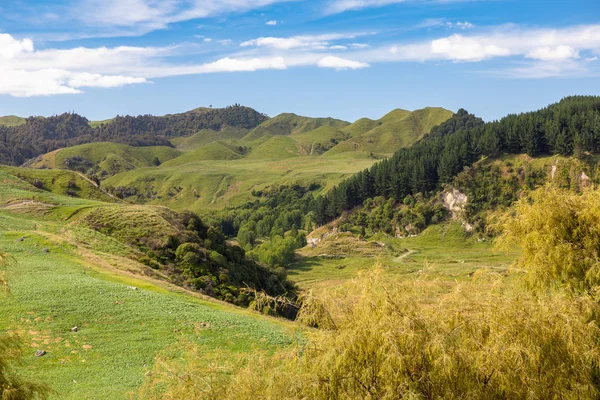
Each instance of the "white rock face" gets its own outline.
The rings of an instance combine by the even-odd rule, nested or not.
[[[444,193],[442,198],[444,207],[449,210],[451,214],[453,219],[458,219],[464,210],[464,207],[468,201],[467,195],[463,193],[456,189],[452,189],[452,191]]]

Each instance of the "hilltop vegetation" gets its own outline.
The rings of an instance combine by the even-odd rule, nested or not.
[[[26,121],[26,119],[21,117],[10,115],[12,116],[4,116],[0,117],[0,126],[14,127],[17,126],[24,124]]]
[[[575,155],[582,158],[587,154],[595,153],[600,136],[600,97],[572,97],[535,112],[508,116],[499,121],[487,123],[463,110],[444,123],[435,128],[421,140],[411,147],[399,150],[394,156],[375,165],[341,184],[322,199],[316,211],[321,223],[337,218],[345,211],[364,204],[369,199],[381,196],[396,204],[404,202],[417,195],[429,198],[441,189],[442,185],[452,183],[455,176],[481,158],[498,156],[504,153],[513,154],[525,153],[531,156],[540,154]]]

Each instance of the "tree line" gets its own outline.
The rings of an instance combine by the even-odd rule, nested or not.
[[[425,196],[439,190],[443,184],[449,183],[466,167],[485,156],[493,157],[503,153],[518,154],[525,153],[531,156],[546,154],[551,155],[580,156],[590,153],[597,153],[600,148],[600,96],[572,96],[538,111],[506,116],[500,120],[487,123],[462,109],[446,122],[435,128],[412,147],[399,150],[390,158],[382,161],[348,179],[323,196],[316,198],[314,212],[318,224],[324,224],[340,216],[343,212],[364,204],[365,200],[380,196],[402,202],[407,196],[421,194]]]

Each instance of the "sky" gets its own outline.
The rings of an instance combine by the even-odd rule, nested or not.
[[[455,111],[461,107],[489,121],[509,114],[539,109],[568,95],[600,95],[600,0],[161,0],[0,0],[0,115],[51,115],[74,111],[92,120],[103,120],[117,115],[164,114],[181,112],[203,106],[222,107],[237,103],[249,106],[272,117],[285,111],[315,117],[329,116],[351,121],[364,117],[378,118],[396,107],[411,110],[435,105]]]

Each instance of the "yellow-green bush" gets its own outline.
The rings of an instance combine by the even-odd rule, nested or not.
[[[527,272],[527,280],[533,287],[548,287],[565,286],[575,293],[596,292],[600,286],[600,191],[587,189],[580,195],[550,186],[546,186],[532,193],[518,202],[512,212],[497,218],[492,227],[500,232],[498,242],[501,247],[508,248],[515,246],[521,248],[522,253],[516,265]]]
[[[401,281],[377,269],[358,278],[327,298],[306,303],[316,305],[316,314],[305,308],[302,315],[313,325],[322,325],[328,328],[308,332],[308,343],[296,349],[273,356],[257,355],[242,362],[213,363],[211,369],[198,367],[207,363],[201,352],[190,352],[185,364],[161,358],[145,386],[143,398],[230,399],[584,399],[597,398],[600,375],[599,329],[590,319],[593,304],[584,298],[576,300],[559,294],[549,296],[514,290],[499,276],[476,275],[471,282],[451,286],[426,280]]]

